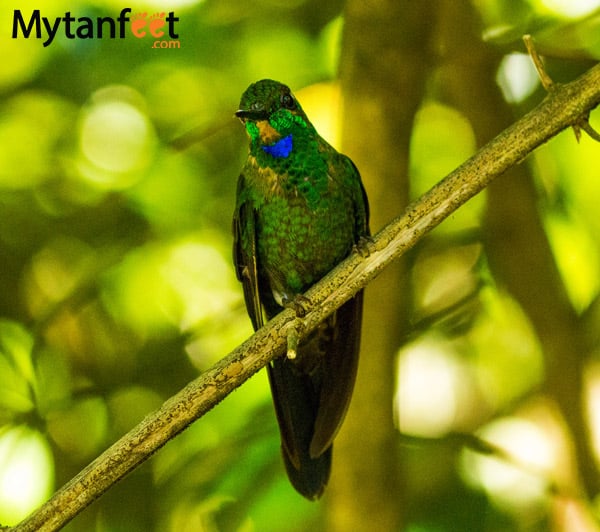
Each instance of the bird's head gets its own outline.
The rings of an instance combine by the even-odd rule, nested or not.
[[[251,84],[242,95],[239,107],[235,114],[244,124],[253,144],[268,147],[289,138],[290,143],[293,134],[302,130],[313,129],[301,107],[289,88],[283,84],[269,79],[265,79]]]

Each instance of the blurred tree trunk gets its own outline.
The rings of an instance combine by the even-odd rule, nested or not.
[[[375,231],[403,211],[408,202],[408,151],[414,115],[420,105],[429,62],[429,22],[436,3],[386,0],[349,0],[347,5],[340,68],[343,98],[343,148],[360,169],[369,197],[371,209],[371,231]],[[355,393],[345,424],[335,444],[333,473],[329,495],[329,531],[400,530],[405,502],[401,462],[398,455],[398,435],[393,423],[393,402],[396,353],[406,335],[408,310],[410,306],[405,266],[403,261],[385,271],[367,290],[360,367]]]
[[[554,259],[540,215],[536,190],[528,165],[522,164],[513,168],[488,188],[488,202],[485,230],[486,249],[495,278],[504,285],[521,306],[531,321],[542,346],[546,367],[546,393],[556,402],[572,436],[581,476],[588,495],[595,495],[600,487],[587,428],[583,398],[583,373],[586,348],[578,319],[569,300]],[[495,81],[502,54],[481,41],[481,24],[468,0],[443,0],[440,11],[440,37],[447,55],[444,59],[442,82],[447,98],[470,119],[479,145],[485,143],[511,123],[514,118]]]

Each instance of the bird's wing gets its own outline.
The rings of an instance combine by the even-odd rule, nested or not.
[[[309,449],[310,456],[314,458],[323,454],[331,445],[342,423],[351,399],[357,371],[359,355],[362,313],[362,291],[339,308],[334,315],[331,330],[332,337],[326,349],[327,353],[323,360],[324,367],[321,372],[320,400],[314,425],[314,430]]]
[[[255,330],[259,329],[264,322],[259,293],[257,265],[256,235],[255,230],[256,213],[253,207],[244,195],[244,177],[242,173],[238,179],[236,207],[233,220],[233,233],[234,237],[233,256],[237,278],[242,283],[246,307]]]
[[[344,419],[352,394],[358,366],[361,332],[363,301],[363,292],[361,291],[339,308],[333,316],[330,326],[331,335],[326,349],[327,353],[323,360],[319,404],[309,451],[311,457],[317,457],[330,447]],[[369,222],[369,208],[366,193],[357,168],[349,158],[342,156],[351,166],[355,174],[354,213],[356,221],[354,239],[357,245],[361,238],[370,237]]]

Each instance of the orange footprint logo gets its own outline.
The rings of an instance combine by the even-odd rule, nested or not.
[[[131,25],[131,32],[138,38],[143,38],[147,33],[145,29],[147,25],[150,33],[154,38],[159,38],[163,36],[165,32],[162,29],[166,24],[164,12],[158,12],[151,15],[149,21],[147,18],[147,13],[139,13],[132,16]]]
[[[160,29],[165,26],[165,12],[160,12],[162,13],[157,13],[153,14],[150,18],[149,26],[150,32],[155,38],[159,38],[164,35],[164,31]]]
[[[135,37],[142,38],[146,35],[146,31],[144,31],[145,26],[146,26],[148,21],[146,19],[148,13],[139,13],[132,16],[131,25],[131,30]]]

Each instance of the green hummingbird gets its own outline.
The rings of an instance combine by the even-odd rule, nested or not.
[[[250,140],[249,153],[238,182],[233,226],[234,238],[234,260],[238,279],[242,282],[246,306],[255,331],[286,307],[301,307],[303,293],[346,257],[369,235],[367,198],[358,170],[348,157],[339,153],[319,135],[288,87],[276,81],[265,79],[250,85],[243,95],[236,115],[244,125]],[[289,356],[276,359],[268,366],[268,375],[282,442],[282,454],[289,479],[299,493],[311,500],[321,497],[330,475],[333,440],[342,422],[349,404],[357,371],[362,315],[362,292],[360,292],[299,343],[296,357]]]

